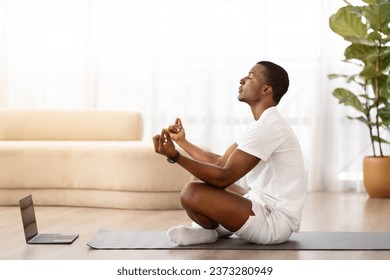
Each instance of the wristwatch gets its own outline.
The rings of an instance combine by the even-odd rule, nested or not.
[[[172,157],[168,157],[167,160],[168,162],[174,164],[172,163],[176,163],[180,156],[180,154],[178,150],[176,150],[176,154]]]

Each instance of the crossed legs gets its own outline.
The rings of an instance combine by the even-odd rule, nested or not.
[[[182,190],[180,199],[182,205],[190,219],[197,223],[201,227],[192,227],[180,226],[172,228],[168,231],[168,235],[171,240],[180,245],[186,245],[215,242],[221,236],[239,230],[244,224],[248,220],[249,216],[253,216],[251,201],[242,196],[246,191],[237,185],[233,185],[226,189],[222,189],[210,186],[200,181],[191,181]]]

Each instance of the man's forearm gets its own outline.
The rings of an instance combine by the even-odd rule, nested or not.
[[[199,161],[193,158],[189,158],[181,154],[177,162],[178,164],[189,172],[194,176],[200,180],[210,185],[220,188],[225,188],[231,185],[235,181],[230,179],[225,169],[217,165]]]
[[[221,165],[219,164],[220,162],[221,156],[218,155],[204,150],[188,141],[186,139],[182,139],[182,140],[175,142],[194,159],[201,162],[216,165]]]

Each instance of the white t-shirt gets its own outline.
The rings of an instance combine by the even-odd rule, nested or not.
[[[265,110],[258,120],[250,123],[242,137],[237,141],[238,149],[257,157],[260,161],[245,177],[247,185],[250,187],[249,193],[249,197],[254,200],[273,209],[280,211],[285,216],[293,231],[299,230],[303,207],[306,196],[306,180],[304,164],[301,149],[298,140],[290,126],[279,113],[276,107],[272,107]]]

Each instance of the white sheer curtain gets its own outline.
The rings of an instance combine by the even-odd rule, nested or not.
[[[343,70],[342,57],[344,47],[342,39],[331,33],[328,27],[328,19],[344,2],[340,0],[119,0],[0,0],[0,107],[19,108],[87,108],[139,110],[143,113],[145,121],[145,141],[150,141],[152,136],[180,116],[186,128],[188,138],[195,143],[205,144],[220,154],[235,140],[252,116],[248,106],[237,101],[238,82],[258,60],[270,60],[284,66],[290,74],[291,86],[278,108],[292,125],[300,140],[303,148],[311,190],[344,190],[362,184],[353,177],[360,172],[360,160],[369,142],[360,126],[344,118],[344,111],[331,96],[332,85],[326,74]]]

